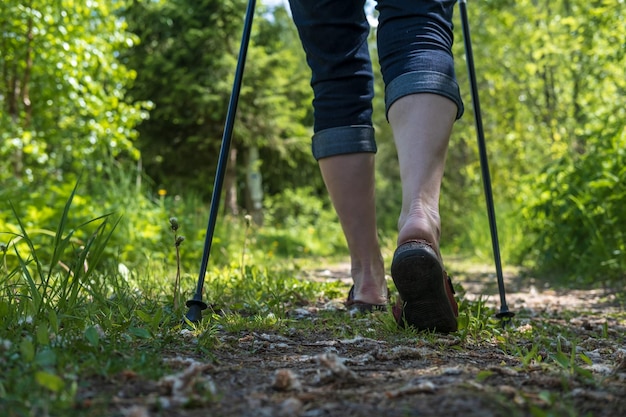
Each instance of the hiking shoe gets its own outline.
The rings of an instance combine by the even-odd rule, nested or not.
[[[410,326],[420,331],[424,330],[445,333],[457,331],[458,306],[454,297],[454,291],[450,280],[443,268],[442,263],[438,254],[431,243],[423,240],[405,242],[396,249],[391,266],[391,275],[400,295],[399,303],[393,309],[394,317],[400,327]]]
[[[387,304],[373,304],[354,300],[354,292],[355,290],[354,285],[350,289],[345,304],[347,308],[350,315],[354,315],[371,313],[377,311],[387,311]],[[387,297],[389,300],[389,292],[387,288]]]

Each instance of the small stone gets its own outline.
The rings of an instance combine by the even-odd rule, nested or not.
[[[276,390],[281,391],[298,391],[302,389],[301,383],[298,378],[296,374],[292,371],[288,369],[277,369],[274,375],[274,379],[272,383],[272,387]]]

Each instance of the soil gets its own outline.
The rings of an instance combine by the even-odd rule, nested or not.
[[[533,357],[503,350],[497,336],[462,337],[458,334],[435,336],[400,336],[393,344],[364,335],[348,339],[332,336],[339,333],[325,328],[319,311],[326,309],[342,309],[341,300],[296,308],[290,314],[299,320],[319,320],[316,333],[305,333],[299,330],[278,334],[247,331],[222,336],[220,347],[211,359],[191,354],[171,353],[165,354],[164,363],[173,373],[157,381],[146,381],[132,373],[92,384],[113,397],[106,407],[109,415],[132,417],[163,416],[300,416],[304,417],[349,416],[587,416],[610,417],[626,415],[626,346],[622,345],[626,328],[622,305],[600,290],[574,290],[558,292],[546,285],[512,272],[505,275],[509,308],[518,315],[501,337],[521,340],[520,353],[532,350],[532,337],[519,337],[523,332],[532,332],[544,326],[561,326],[580,341],[574,353],[583,353],[588,360],[574,366],[567,363],[572,348],[569,337],[555,336],[564,353],[562,366],[548,357],[556,350],[539,345]],[[500,309],[495,276],[482,267],[458,275],[454,281],[463,287],[465,299],[482,298],[487,306]],[[309,272],[305,279],[350,281],[346,265]],[[376,317],[364,317],[365,324],[380,325]]]

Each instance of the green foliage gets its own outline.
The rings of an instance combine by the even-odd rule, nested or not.
[[[124,62],[137,73],[137,79],[125,100],[130,102],[149,100],[154,106],[150,113],[150,119],[141,124],[139,145],[142,151],[145,166],[153,177],[162,182],[165,174],[181,177],[196,178],[214,164],[219,146],[219,140],[230,89],[229,69],[234,68],[232,55],[236,54],[237,34],[241,26],[239,14],[243,5],[242,1],[214,1],[190,2],[179,0],[175,1],[135,1],[123,12],[130,30],[140,41],[123,55]],[[196,171],[202,163],[203,169],[201,173]],[[174,189],[173,184],[167,184],[167,189]],[[207,168],[207,161],[212,161]]]
[[[316,256],[347,255],[347,249],[340,225],[328,200],[314,194],[312,187],[304,187],[293,190],[286,189],[280,194],[269,197],[265,200],[268,227],[261,228],[256,238],[259,249],[269,249],[270,253],[280,257],[299,257],[312,255]]]
[[[577,156],[565,156],[555,161],[537,179],[537,185],[526,193],[524,216],[534,239],[528,241],[528,258],[536,260],[538,268],[544,273],[569,278],[570,283],[585,284],[602,283],[612,285],[620,285],[624,283],[626,266],[626,235],[622,226],[626,217],[626,129],[614,137],[588,143],[588,152]]]
[[[4,370],[2,392],[2,407],[8,406],[12,415],[34,415],[46,412],[50,406],[64,408],[72,406],[77,387],[75,375],[76,361],[64,349],[86,323],[90,323],[100,314],[107,314],[110,294],[129,292],[127,287],[113,275],[103,274],[99,268],[105,249],[109,242],[116,222],[112,224],[108,215],[71,227],[70,207],[76,192],[76,187],[70,194],[58,218],[56,231],[52,233],[41,231],[29,232],[14,208],[13,212],[17,227],[3,254],[3,267],[0,271],[1,308],[3,315],[3,324],[0,328],[0,341],[11,340],[11,335],[20,335],[11,343],[5,343],[0,355]],[[97,340],[92,330],[86,334],[93,345]],[[7,262],[7,257],[14,257],[15,262]]]
[[[7,243],[3,256],[3,261],[7,282],[15,278],[21,278],[23,285],[21,291],[17,291],[19,301],[17,311],[22,314],[37,318],[50,312],[62,310],[69,315],[74,315],[73,309],[115,289],[114,283],[106,282],[96,271],[118,221],[110,222],[110,214],[96,218],[70,229],[69,218],[71,204],[76,192],[76,187],[71,193],[58,220],[58,227],[54,233],[48,233],[44,230],[36,235],[29,232],[13,207],[18,230]],[[14,262],[7,262],[7,257],[14,257]]]
[[[495,317],[495,310],[488,308],[484,299],[480,298],[474,302],[469,302],[463,299],[459,308],[459,316],[458,320],[460,337],[464,340],[480,340],[494,333],[498,327],[502,325]]]
[[[124,12],[130,29],[141,41],[125,54],[124,61],[137,72],[137,79],[127,99],[133,102],[147,100],[154,104],[149,120],[141,123],[139,144],[148,174],[168,189],[191,190],[205,197],[212,191],[208,185],[216,164],[239,51],[246,0],[212,1],[177,0],[173,1],[136,1]],[[308,182],[316,165],[310,156],[308,128],[302,123],[311,118],[309,74],[289,16],[283,8],[277,8],[270,17],[261,4],[256,11],[231,147],[240,158],[251,145],[259,147],[263,156],[263,171],[268,192],[280,192],[284,187],[283,178],[287,175],[303,184]],[[237,158],[229,162],[236,171]],[[240,169],[239,178],[243,178],[244,171]]]
[[[171,285],[164,286],[164,265],[156,268],[144,259],[141,269],[118,271],[116,266],[119,241],[113,237],[127,227],[117,214],[100,216],[85,222],[76,221],[88,212],[81,203],[80,185],[69,190],[65,204],[49,208],[57,226],[47,230],[33,228],[31,221],[20,215],[18,207],[30,207],[22,201],[13,211],[13,223],[1,226],[15,228],[15,232],[2,234],[12,238],[3,246],[0,273],[0,313],[3,318],[0,328],[0,361],[4,369],[0,383],[0,412],[9,415],[39,415],[43,413],[62,414],[79,405],[76,397],[79,384],[90,375],[110,376],[122,372],[136,372],[148,378],[159,378],[164,371],[158,364],[164,347],[181,344],[181,309],[172,307]],[[216,324],[223,329],[273,329],[281,326],[286,317],[286,310],[328,294],[337,295],[336,285],[327,285],[301,280],[299,268],[294,264],[273,267],[271,262],[262,262],[253,251],[238,264],[233,261],[241,252],[245,242],[231,237],[232,229],[220,229],[223,246],[229,238],[238,249],[230,260],[231,265],[210,267],[207,282],[207,298],[212,301],[214,314],[195,330],[199,332],[197,349],[206,353],[219,343],[215,338]],[[135,227],[146,228],[152,214],[135,212]],[[163,214],[171,202],[163,201],[152,206],[152,213]],[[124,200],[123,180],[110,182],[117,185],[118,195]],[[192,289],[192,277],[185,275],[182,280],[185,288]],[[168,216],[162,216],[162,232],[168,234]],[[185,222],[180,220],[176,231],[185,231]],[[174,253],[178,247],[161,248]],[[249,239],[250,234],[244,230],[243,239]],[[186,205],[185,210],[194,211],[194,207]],[[224,227],[236,222],[223,222]],[[168,261],[172,270],[176,264]],[[163,260],[172,258],[162,254]],[[181,219],[192,217],[184,214]]]
[[[68,0],[56,1],[21,2],[11,0],[3,1],[0,7],[0,79],[0,124],[3,128],[0,134],[0,157],[5,162],[0,168],[0,180],[7,183],[27,184],[53,178],[58,181],[73,181],[80,170],[87,169],[95,174],[100,168],[100,161],[119,156],[139,157],[132,140],[136,137],[135,126],[143,116],[144,103],[138,102],[131,105],[124,102],[125,91],[134,78],[134,73],[121,65],[117,58],[119,52],[135,42],[136,38],[126,32],[125,23],[115,15],[124,2],[116,1],[103,1],[89,5]]]
[[[485,127],[497,191],[508,197],[516,196],[518,189],[511,185],[519,182],[519,174],[536,172],[545,164],[567,153],[584,151],[587,141],[599,136],[612,137],[620,132],[625,114],[623,104],[625,56],[623,49],[615,46],[625,44],[626,32],[619,29],[625,13],[620,1],[583,2],[579,1],[525,1],[495,1],[469,7],[481,102]],[[456,42],[457,56],[462,56],[462,42]],[[469,114],[471,102],[468,97],[466,101]],[[465,78],[460,72],[462,84]]]
[[[110,228],[112,222],[116,227],[116,232],[109,237],[110,243],[103,248],[102,261],[116,267],[118,261],[125,262],[132,268],[137,262],[146,262],[151,252],[163,245],[165,234],[162,227],[158,226],[164,216],[164,210],[158,203],[141,194],[141,188],[137,188],[134,177],[122,171],[127,165],[107,165],[103,167],[103,176],[96,181],[94,177],[86,176],[80,187],[75,190],[68,183],[44,187],[30,186],[27,191],[25,187],[9,187],[0,192],[3,197],[3,209],[0,213],[0,241],[6,243],[13,239],[14,235],[21,234],[24,229],[37,245],[39,251],[49,257],[53,256],[51,251],[56,248],[55,239],[59,216],[66,208],[65,204],[70,194],[72,197],[72,211],[63,227],[73,230],[78,229],[96,219],[104,219]],[[66,243],[79,247],[89,242],[89,237],[70,234]],[[11,263],[16,260],[16,255],[10,251],[6,253]],[[67,259],[59,259],[65,264],[75,261],[66,253]],[[15,216],[11,213],[11,204],[14,208]]]
[[[506,360],[525,368],[541,366],[542,372],[559,377],[564,390],[583,384],[599,384],[598,375],[589,371],[590,358],[578,349],[579,342],[571,327],[564,327],[557,321],[535,316],[528,318],[523,311],[516,320],[544,322],[540,325],[502,328],[484,300],[470,301],[460,292],[460,331],[447,337],[397,328],[389,312],[356,318],[334,311],[323,312],[311,319],[294,319],[288,312],[303,306],[343,299],[348,286],[339,280],[320,282],[305,279],[303,269],[290,251],[276,262],[264,251],[268,245],[253,242],[263,229],[232,219],[221,222],[218,232],[220,247],[207,274],[205,298],[210,305],[202,322],[186,330],[180,320],[183,311],[172,306],[176,246],[172,243],[172,225],[178,224],[177,233],[193,232],[194,216],[205,218],[204,208],[169,197],[142,206],[146,211],[134,214],[128,212],[118,223],[119,214],[98,216],[88,221],[76,220],[88,212],[81,202],[81,189],[88,186],[80,184],[68,190],[64,202],[51,208],[55,222],[48,232],[39,232],[17,209],[30,204],[17,205],[13,215],[16,232],[2,254],[15,253],[14,261],[0,267],[0,359],[4,371],[0,383],[0,412],[7,415],[32,416],[45,414],[66,415],[83,406],[81,393],[90,392],[92,383],[125,375],[136,375],[143,380],[156,381],[169,371],[163,360],[163,352],[179,352],[211,358],[217,349],[233,349],[228,344],[241,337],[242,332],[266,332],[272,334],[324,331],[342,338],[367,337],[387,342],[391,346],[433,346],[442,351],[467,351],[468,355],[497,346],[507,353]],[[115,262],[106,262],[118,250],[115,236],[123,230],[126,217],[133,217],[133,227],[147,227],[153,216],[158,219],[166,244],[160,257],[168,263],[156,265],[145,260],[126,273],[120,273]],[[273,214],[287,222],[274,230],[301,229],[312,223],[324,228],[323,219],[331,218],[330,212],[304,188],[272,202]],[[569,409],[571,402],[541,401],[529,396],[525,400],[538,414]],[[124,181],[123,176],[112,179],[109,188],[127,204]],[[495,375],[495,370],[478,371],[474,379],[480,384]],[[183,273],[181,287],[191,289],[196,278]],[[186,259],[192,238],[180,246],[182,259]],[[90,412],[97,413],[104,404],[96,402],[88,407]],[[588,339],[607,337],[606,327]],[[291,201],[299,201],[298,210],[290,213]],[[228,247],[227,264],[220,258],[225,252]],[[177,221],[168,221],[176,210]],[[100,392],[101,398],[110,398],[107,392]],[[151,239],[137,240],[148,246]],[[159,249],[159,244],[153,243],[152,251]],[[549,399],[552,394],[546,390],[544,397]],[[96,204],[101,210],[105,203]]]
[[[598,189],[613,182],[619,168],[609,150],[623,133],[626,58],[623,2],[618,0],[590,2],[576,1],[498,1],[468,4],[469,17],[491,173],[505,263],[517,263],[522,259],[542,272],[548,271],[578,277],[581,282],[600,282],[606,274],[615,278],[621,262],[616,262],[623,244],[615,222],[624,222],[624,213],[613,209],[608,217],[593,213],[603,210],[602,194],[618,199],[621,194],[619,186],[612,192]],[[457,58],[457,72],[466,107],[466,114],[456,125],[452,137],[442,195],[443,240],[453,242],[464,252],[470,247],[474,253],[491,254],[487,224],[483,221],[485,210],[466,71],[460,21],[456,21],[457,34],[454,53]],[[595,229],[603,233],[604,249],[598,234],[594,238],[598,243],[590,251],[582,242],[594,234],[579,229]],[[582,156],[600,152],[597,158],[586,158],[585,168],[581,170]],[[541,237],[537,247],[530,246],[536,233]],[[543,203],[541,210],[529,209]],[[584,184],[598,181],[593,188]]]
[[[129,279],[139,279],[137,269],[148,267],[161,269],[166,265],[176,265],[176,253],[169,218],[176,217],[179,223],[178,238],[184,237],[184,244],[179,247],[181,277],[197,271],[203,250],[209,210],[200,197],[194,194],[153,196],[145,194],[139,178],[130,174],[128,165],[116,164],[106,167],[104,176],[98,179],[88,178],[75,190],[68,186],[51,187],[47,189],[31,188],[28,193],[22,188],[10,188],[0,191],[0,197],[9,198],[0,214],[0,241],[6,249],[2,258],[8,270],[17,268],[19,261],[12,249],[15,244],[24,245],[27,240],[16,236],[26,232],[44,258],[52,258],[60,215],[65,209],[68,196],[72,194],[72,208],[63,227],[74,230],[94,225],[93,220],[105,221],[107,228],[114,224],[116,230],[108,238],[108,242],[99,260]],[[268,215],[264,226],[253,225],[245,216],[221,216],[218,221],[212,244],[210,266],[221,267],[232,265],[253,264],[258,260],[279,262],[283,256],[297,257],[326,256],[346,253],[345,241],[333,210],[318,197],[311,193],[310,187],[287,192],[267,200]],[[90,238],[74,233],[64,237],[64,244],[79,247],[88,243]],[[69,256],[69,251],[61,261],[64,265],[79,261]],[[13,206],[17,217],[12,213],[9,201]],[[19,196],[14,201],[10,196]]]

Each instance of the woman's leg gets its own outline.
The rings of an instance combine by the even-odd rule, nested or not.
[[[350,253],[352,272],[355,287],[354,300],[372,304],[384,304],[388,302],[383,261],[381,254],[377,235],[375,201],[374,166],[374,153],[358,153],[341,155],[320,159],[319,163],[326,186],[341,223]]]
[[[379,0],[378,8],[379,12],[378,43],[381,68],[386,87],[385,95],[388,119],[392,128],[399,158],[403,195],[402,209],[399,218],[398,244],[414,239],[425,239],[438,248],[440,234],[439,197],[450,133],[455,119],[461,116],[463,108],[455,77],[453,57],[451,51],[453,41],[452,13],[455,0],[427,1]]]
[[[394,254],[391,270],[392,276],[403,302],[396,318],[400,321],[421,330],[433,330],[448,332],[456,330],[456,304],[444,270],[439,249],[440,228],[439,199],[449,138],[454,120],[462,114],[462,105],[455,77],[452,53],[452,8],[455,1],[427,1],[379,0],[379,15],[378,43],[381,66],[386,86],[386,102],[388,119],[391,125],[398,153],[402,185],[402,207],[398,223],[398,248]]]
[[[402,184],[402,207],[398,224],[398,244],[414,239],[423,239],[439,247],[440,230],[439,203],[441,182],[443,177],[446,154],[451,130],[457,111],[456,105],[449,99],[438,95],[425,93],[405,96],[396,101],[389,109],[389,121],[392,127],[398,154]]]
[[[325,184],[343,229],[350,253],[354,286],[354,300],[372,304],[385,304],[387,300],[384,266],[377,236],[374,184],[374,156],[376,149],[371,119],[373,91],[373,77],[367,41],[370,28],[363,9],[365,0],[290,0],[292,12],[312,73],[311,83],[314,93],[315,132],[312,145],[314,156],[318,161]]]

